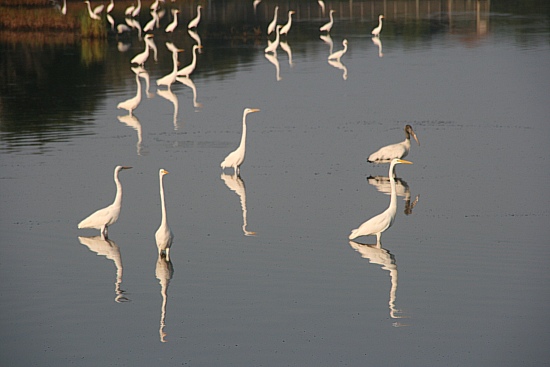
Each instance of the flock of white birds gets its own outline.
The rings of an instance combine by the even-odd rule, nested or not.
[[[397,205],[396,199],[395,168],[396,164],[412,164],[412,162],[401,159],[409,154],[411,135],[419,145],[418,139],[411,126],[406,124],[404,141],[383,147],[369,156],[368,161],[374,163],[389,163],[389,176],[391,188],[390,205],[385,211],[365,222],[351,232],[348,239],[354,239],[361,236],[376,235],[378,247],[382,233],[391,226],[395,218]],[[120,214],[122,202],[122,186],[119,179],[119,172],[132,167],[117,166],[114,171],[114,179],[116,186],[116,195],[112,204],[93,213],[79,223],[77,228],[92,228],[100,230],[101,237],[107,239],[109,226],[115,224]],[[159,181],[161,204],[161,223],[155,235],[159,256],[164,254],[169,261],[169,253],[173,240],[173,235],[167,223],[163,178],[169,172],[164,169],[159,169]],[[173,68],[169,74],[157,80],[157,86],[165,86],[169,89],[178,77],[189,78],[195,69],[197,60],[197,51],[202,48],[201,44],[193,45],[193,62],[178,71],[178,53],[183,51],[170,42],[166,42],[166,46],[172,54]],[[244,163],[247,131],[246,120],[248,114],[261,111],[255,108],[245,108],[242,117],[242,136],[238,148],[229,154],[220,164],[222,169],[232,168],[235,176],[240,176],[240,165]],[[286,24],[277,24],[278,6],[275,6],[273,19],[267,27],[267,36],[275,32],[274,42],[269,41],[264,53],[276,53],[282,35],[287,35],[291,31],[293,10],[289,10]],[[131,63],[142,67],[149,58],[150,50],[154,46],[152,33],[144,35],[145,50],[132,58]],[[118,104],[118,108],[127,110],[130,117],[141,101],[141,90],[138,70],[135,74],[138,90],[136,96]],[[159,16],[157,12],[163,0],[157,0],[150,6],[152,18],[143,29],[147,32],[159,27]],[[105,5],[100,5],[92,9],[90,1],[85,0],[90,18],[98,21]],[[345,55],[349,43],[345,38],[342,43],[343,49],[330,54],[328,60],[339,61]],[[137,0],[137,6],[132,5],[125,10],[125,14],[130,20],[138,16],[141,10],[141,0]],[[165,29],[166,33],[174,32],[178,25],[178,9],[172,9],[172,20]],[[330,9],[329,14],[330,21],[318,29],[329,34],[335,23],[334,15],[337,11]],[[196,17],[188,22],[188,30],[195,28],[200,24],[202,6],[198,4]],[[114,9],[114,0],[110,0],[106,10],[107,19],[114,30],[114,22],[109,14]],[[379,37],[382,29],[382,20],[384,16],[380,14],[377,27],[372,30],[373,39]],[[119,34],[131,30],[126,24],[120,24],[116,27]],[[324,14],[325,6],[323,1],[317,1]],[[66,0],[61,12],[66,13]],[[254,10],[261,0],[255,0]],[[127,24],[134,24],[127,20]]]

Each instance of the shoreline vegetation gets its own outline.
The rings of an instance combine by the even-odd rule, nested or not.
[[[59,38],[60,42],[73,42],[80,38],[89,39],[103,39],[107,38],[106,20],[93,20],[89,17],[85,8],[76,13],[69,12],[64,16],[59,9],[63,2],[56,3],[49,0],[3,0],[0,6],[0,39],[8,41],[15,41],[25,39],[37,43],[43,42],[46,37]]]

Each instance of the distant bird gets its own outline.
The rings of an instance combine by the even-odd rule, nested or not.
[[[114,0],[110,0],[110,2],[106,9],[106,12],[109,13],[113,10],[114,6]]]
[[[203,47],[202,46],[196,45],[194,45],[192,51],[193,55],[192,62],[188,65],[177,72],[177,76],[182,76],[189,77],[193,72],[196,66],[197,56],[197,50],[198,50]]]
[[[385,146],[370,155],[367,160],[372,163],[386,163],[390,161],[395,158],[403,158],[407,156],[409,152],[411,144],[410,139],[411,134],[416,141],[420,145],[417,137],[413,130],[411,125],[406,125],[404,130],[405,130],[406,137],[404,141],[394,144]]]
[[[95,20],[100,20],[99,14],[101,13],[104,7],[104,5],[100,5],[93,9],[93,11],[92,11],[90,2],[91,1],[87,0],[83,2],[87,4],[87,6],[90,18],[91,18]]]
[[[341,57],[347,52],[348,44],[348,43],[347,39],[344,39],[342,43],[344,47],[343,49],[335,52],[330,55],[329,54],[328,60],[333,60],[340,61]]]
[[[282,26],[281,25],[277,25],[276,30],[276,36],[275,40],[266,47],[264,51],[266,53],[271,53],[269,52],[276,53],[276,49],[278,48],[280,41],[280,30]]]
[[[246,121],[246,116],[250,113],[258,112],[261,110],[257,109],[246,108],[243,113],[242,124],[242,134],[240,143],[237,149],[229,154],[220,165],[222,170],[228,167],[233,167],[235,175],[239,175],[240,171],[240,165],[244,162],[245,156],[245,150],[247,130]]]
[[[152,17],[151,20],[147,22],[143,28],[143,31],[146,32],[153,31],[155,27],[157,20],[158,15],[156,11],[151,11],[150,13]]]
[[[318,3],[321,8],[323,16],[325,15],[325,4],[323,0],[318,0]]]
[[[256,12],[257,6],[260,4],[261,0],[254,0],[253,3],[253,7],[255,14]]]
[[[78,225],[78,229],[87,228],[100,229],[102,238],[106,239],[108,236],[108,226],[114,224],[118,219],[120,214],[122,202],[122,186],[119,180],[118,175],[121,170],[129,169],[133,167],[121,166],[117,166],[114,171],[114,179],[116,186],[116,195],[113,203],[105,208],[98,210],[83,220]]]
[[[333,15],[334,12],[335,14],[335,10],[330,10],[329,14],[330,20],[330,21],[321,27],[320,30],[321,32],[325,32],[325,30],[328,34],[330,32],[334,22]]]
[[[169,33],[174,31],[178,24],[178,20],[177,15],[179,12],[180,11],[176,9],[172,9],[173,19],[172,23],[171,23],[166,27],[165,32]]]
[[[159,172],[160,197],[161,199],[161,223],[158,229],[155,234],[155,238],[158,250],[159,257],[164,252],[166,255],[166,260],[170,262],[170,258],[169,254],[173,239],[174,236],[167,223],[167,215],[165,201],[164,189],[163,180],[163,176],[170,173],[164,169],[160,169]]]
[[[131,61],[132,65],[133,64],[143,65],[147,60],[149,56],[149,53],[150,47],[149,43],[145,42],[145,50],[141,53],[135,56]],[[145,35],[145,40],[149,39],[153,37],[153,34],[149,34]]]
[[[268,26],[267,31],[267,35],[269,35],[275,30],[277,23],[278,9],[280,8],[277,6],[275,6],[274,11],[274,17],[273,19]]]
[[[129,115],[133,115],[133,110],[137,108],[141,102],[142,95],[141,90],[141,85],[140,81],[139,76],[140,75],[136,74],[136,78],[137,90],[136,96],[133,97],[125,101],[121,102],[117,105],[117,109],[125,109],[128,111]]]
[[[137,17],[139,14],[141,10],[141,0],[138,0],[138,4],[132,12],[132,17]]]
[[[131,28],[125,24],[121,24],[117,25],[117,31],[120,35],[121,34],[125,32],[130,32],[131,30]]]
[[[198,25],[200,21],[201,17],[201,10],[202,6],[198,4],[197,9],[197,16],[188,23],[188,29],[196,28]]]
[[[372,33],[373,36],[378,37],[382,29],[382,20],[384,17],[384,15],[379,15],[379,23],[377,27],[373,29],[371,33]]]
[[[166,85],[170,91],[172,85],[175,81],[177,76],[178,58],[178,53],[184,50],[182,49],[178,49],[171,43],[166,41],[166,45],[168,49],[172,52],[173,64],[173,71],[160,79],[157,80],[157,84],[158,86],[162,85]]]
[[[135,9],[135,5],[132,5],[128,7],[125,10],[125,15],[127,16],[131,16],[132,14]]]
[[[151,4],[150,9],[153,11],[157,11],[160,5],[159,2],[159,0],[156,0]]]
[[[288,13],[288,19],[287,23],[283,26],[280,32],[281,35],[288,34],[289,31],[292,25],[292,14],[295,14],[295,11],[291,10]]]
[[[66,0],[63,0],[63,5],[61,9],[61,13],[64,15],[66,15],[67,11],[67,7]]]
[[[397,205],[397,199],[394,175],[394,167],[398,164],[412,164],[412,162],[396,158],[391,161],[389,173],[391,188],[391,195],[389,207],[385,211],[363,223],[357,228],[353,230],[349,236],[350,240],[363,236],[376,235],[377,239],[377,246],[381,245],[380,241],[382,233],[390,227],[393,223],[396,215]]]

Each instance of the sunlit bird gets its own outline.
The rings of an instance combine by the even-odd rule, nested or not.
[[[405,140],[399,143],[388,145],[381,148],[375,152],[370,155],[367,160],[372,163],[386,163],[390,161],[395,158],[403,158],[407,156],[410,150],[411,145],[410,138],[411,134],[416,141],[420,145],[417,137],[413,130],[411,125],[406,125],[404,130],[406,135]]]
[[[159,2],[159,0],[155,0],[150,6],[150,8],[151,10],[156,12],[158,9],[160,5]]]
[[[379,37],[372,37],[372,41],[378,48],[378,55],[381,59],[383,56],[382,47],[382,43]]]
[[[269,24],[267,30],[267,35],[269,35],[275,30],[277,23],[277,18],[279,6],[275,6],[274,11],[274,15],[273,19]]]
[[[127,16],[131,16],[135,8],[135,5],[132,5],[128,7],[125,10],[125,15]]]
[[[372,35],[377,37],[379,36],[382,29],[382,20],[384,17],[384,15],[379,15],[379,22],[377,27],[372,30]]]
[[[275,53],[277,48],[278,48],[280,41],[280,30],[282,26],[281,25],[277,25],[276,28],[276,37],[274,41],[275,42],[270,43],[264,50],[265,53],[271,53],[269,52]]]
[[[174,31],[178,24],[178,20],[177,15],[179,12],[180,11],[176,9],[172,9],[173,19],[172,23],[171,23],[166,27],[165,32],[169,33]]]
[[[150,44],[146,42],[145,43],[145,50],[141,53],[135,56],[131,61],[132,65],[133,64],[143,65],[147,60],[149,56]],[[149,39],[153,37],[153,34],[149,34],[145,35],[145,40]]]
[[[157,22],[158,15],[156,11],[151,11],[150,13],[152,17],[150,21],[146,23],[144,27],[143,26],[143,31],[146,32],[153,31]]]
[[[341,57],[347,52],[348,44],[348,43],[347,39],[344,39],[342,43],[344,47],[343,49],[335,52],[328,56],[328,60],[333,60],[340,61]]]
[[[235,174],[239,175],[240,171],[240,165],[244,162],[245,156],[245,150],[247,130],[246,121],[246,116],[250,113],[259,112],[259,109],[246,108],[243,113],[242,124],[242,134],[240,144],[237,149],[229,154],[220,165],[222,169],[229,167],[233,167]]]
[[[132,17],[137,17],[139,14],[141,10],[141,0],[138,0],[138,4],[132,12]]]
[[[192,51],[193,56],[192,61],[191,63],[177,72],[177,76],[183,76],[188,77],[192,74],[196,67],[197,57],[197,50],[198,50],[203,47],[202,46],[196,45],[194,45]]]
[[[88,0],[87,0],[83,2],[87,4],[87,6],[90,18],[97,20],[101,19],[99,16],[99,15],[102,11],[104,7],[104,5],[103,4],[96,7],[95,7],[92,12],[90,1]]]
[[[166,255],[167,262],[171,260],[169,254],[173,239],[174,236],[167,223],[167,215],[166,210],[164,190],[163,179],[164,175],[170,173],[164,169],[160,169],[159,172],[160,197],[161,199],[161,223],[158,229],[155,234],[155,238],[158,250],[159,257],[164,252]]]
[[[114,0],[110,0],[110,2],[106,9],[106,12],[109,13],[113,10],[114,6]]]
[[[286,24],[282,27],[280,33],[281,35],[288,34],[292,25],[292,14],[295,14],[295,11],[291,10],[288,13],[288,20]]]
[[[184,50],[182,49],[177,49],[172,43],[168,42],[165,43],[167,47],[172,53],[173,64],[173,68],[172,72],[161,78],[157,80],[157,84],[158,86],[162,85],[166,85],[170,90],[172,84],[175,82],[177,76],[178,58],[178,53]]]
[[[389,207],[385,211],[363,223],[357,228],[353,230],[349,236],[350,240],[363,236],[376,235],[377,240],[377,244],[379,247],[382,233],[388,229],[393,224],[397,209],[397,199],[394,175],[394,167],[398,164],[412,164],[412,162],[395,158],[391,162],[389,170],[389,174],[391,187],[391,195]]]
[[[98,210],[83,220],[78,225],[78,229],[87,228],[92,228],[100,230],[102,238],[108,238],[108,227],[113,224],[118,220],[120,214],[122,202],[122,186],[119,180],[118,175],[121,170],[129,169],[133,167],[121,166],[117,166],[114,171],[114,179],[116,186],[116,195],[113,203],[105,208]]]
[[[333,17],[333,13],[336,11],[331,9],[329,13],[330,21],[321,27],[320,26],[320,31],[329,33],[331,30],[333,26],[334,21]]]
[[[125,101],[121,102],[117,105],[117,109],[125,109],[128,111],[129,115],[132,115],[134,110],[138,107],[141,102],[142,95],[141,90],[141,85],[140,81],[139,76],[137,73],[136,75],[137,92],[135,96]]]
[[[198,25],[200,21],[201,17],[201,10],[202,6],[198,4],[197,9],[197,16],[188,23],[188,29],[196,28]]]

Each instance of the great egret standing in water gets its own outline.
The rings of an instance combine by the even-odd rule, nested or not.
[[[325,32],[325,30],[328,34],[330,32],[334,22],[333,18],[333,14],[336,11],[331,9],[329,13],[330,21],[321,27],[320,30],[321,32]]]
[[[175,82],[177,76],[178,58],[178,53],[184,50],[180,49],[177,49],[172,43],[166,41],[166,45],[168,49],[172,52],[173,64],[173,71],[160,79],[157,80],[157,85],[165,85],[170,89],[171,89],[171,85]]]
[[[163,176],[170,173],[164,169],[160,169],[159,172],[160,197],[161,199],[161,223],[158,229],[155,234],[155,238],[158,250],[159,257],[164,252],[166,255],[166,260],[170,261],[169,254],[173,239],[173,235],[167,223],[167,215],[166,211],[164,191],[163,180]]]
[[[406,139],[402,142],[385,146],[370,155],[367,160],[372,163],[385,163],[395,158],[403,158],[407,156],[409,152],[411,144],[410,139],[411,134],[416,141],[420,145],[417,137],[413,130],[411,125],[406,125],[405,128]]]
[[[379,36],[382,29],[382,20],[384,17],[384,15],[379,15],[379,23],[377,27],[373,29],[371,33],[372,33],[373,36],[377,37]]]
[[[341,57],[347,52],[348,44],[348,43],[347,39],[344,39],[342,43],[344,47],[343,49],[335,52],[328,56],[328,60],[333,60],[340,61]]]
[[[295,11],[291,10],[288,13],[288,20],[286,24],[283,27],[280,32],[281,35],[288,34],[288,33],[290,30],[292,23],[292,14],[295,14]]]
[[[273,19],[268,26],[267,31],[267,35],[269,35],[275,30],[277,23],[277,18],[279,6],[275,6],[274,11],[274,17]]]
[[[178,20],[177,15],[179,12],[180,11],[176,9],[172,9],[173,19],[172,23],[171,23],[166,27],[165,32],[169,33],[174,31],[178,24]]]
[[[141,90],[141,85],[139,77],[139,73],[136,73],[136,77],[137,91],[136,96],[133,97],[125,101],[119,103],[117,106],[118,109],[125,109],[128,111],[129,115],[133,115],[133,110],[137,108],[141,102],[142,95]]]
[[[200,21],[201,17],[201,10],[202,6],[198,4],[197,9],[197,16],[188,23],[188,29],[196,28],[198,25]]]
[[[147,34],[146,36],[145,34],[145,50],[141,53],[135,56],[131,61],[132,65],[133,64],[143,65],[147,60],[149,56],[149,50],[150,46],[148,42],[146,40],[152,38],[154,34]]]
[[[92,11],[90,2],[91,1],[87,0],[83,2],[87,4],[87,6],[89,14],[90,17],[95,20],[100,20],[99,14],[101,13],[104,7],[104,5],[100,5],[93,9],[93,11]]]
[[[275,54],[280,42],[280,30],[282,26],[281,25],[277,25],[276,28],[276,37],[274,41],[275,42],[270,43],[264,50],[265,53],[269,53],[271,52]]]
[[[390,205],[385,211],[363,223],[357,228],[353,230],[349,236],[349,239],[352,240],[360,236],[376,235],[377,239],[377,246],[380,246],[380,241],[382,233],[392,225],[394,221],[397,209],[397,198],[395,181],[394,176],[394,167],[398,164],[412,164],[412,162],[395,158],[391,162],[389,170],[389,174],[391,189]]]
[[[101,236],[106,239],[108,236],[108,226],[114,224],[118,219],[120,214],[122,201],[122,186],[119,180],[118,175],[121,170],[129,169],[133,167],[121,166],[117,166],[114,171],[114,179],[116,186],[116,195],[112,204],[102,209],[98,210],[83,220],[78,225],[78,229],[89,228],[99,229],[101,232]]]
[[[189,77],[196,67],[197,55],[197,50],[198,50],[203,47],[202,46],[196,45],[194,45],[192,51],[193,55],[192,62],[188,65],[177,72],[177,76],[182,76]]]
[[[258,112],[261,110],[257,109],[246,108],[243,113],[242,124],[242,135],[241,139],[240,144],[237,149],[229,154],[224,160],[221,164],[221,168],[224,169],[231,166],[234,170],[235,174],[239,175],[240,171],[240,166],[243,162],[245,158],[245,150],[247,129],[246,122],[246,116],[250,113]]]

